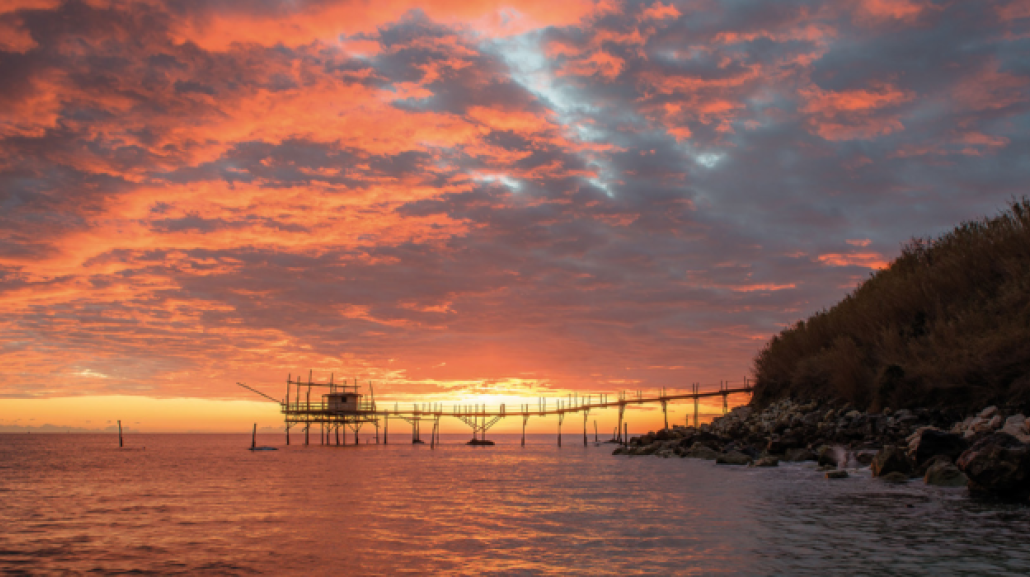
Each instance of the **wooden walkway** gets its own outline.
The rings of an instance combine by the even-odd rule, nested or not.
[[[290,428],[303,426],[306,444],[310,444],[310,431],[312,424],[321,426],[321,444],[331,444],[334,433],[337,446],[341,444],[340,430],[348,428],[354,432],[354,442],[358,443],[358,434],[362,426],[368,424],[375,427],[375,442],[380,443],[379,429],[383,428],[383,442],[388,443],[389,421],[400,419],[412,425],[412,442],[421,444],[420,428],[423,421],[431,422],[430,446],[439,442],[440,420],[448,416],[460,420],[472,429],[474,442],[489,444],[485,439],[486,431],[506,417],[522,418],[522,444],[525,445],[525,429],[530,417],[558,416],[558,446],[561,446],[561,427],[566,415],[580,413],[584,416],[583,441],[587,444],[587,419],[590,411],[616,408],[619,412],[619,423],[612,440],[622,443],[628,441],[628,427],[624,422],[625,409],[631,405],[660,404],[668,429],[668,404],[677,401],[694,401],[694,426],[699,426],[699,403],[702,398],[722,397],[723,414],[728,411],[729,395],[752,394],[752,382],[745,378],[742,385],[734,386],[727,381],[720,382],[716,390],[696,384],[691,385],[690,392],[661,390],[658,395],[647,396],[639,389],[632,395],[623,390],[612,400],[608,394],[572,395],[556,399],[539,398],[536,404],[521,404],[510,409],[504,404],[492,408],[477,404],[456,404],[446,408],[440,403],[413,403],[410,409],[397,403],[391,408],[379,406],[372,397],[345,411],[327,403],[328,396],[344,389],[357,390],[357,385],[313,382],[310,375],[307,382],[288,378],[285,400],[278,400],[243,384],[238,384],[279,404],[286,425],[286,443],[290,445]],[[322,395],[322,401],[310,402],[313,388],[329,388],[330,393]],[[305,400],[301,402],[301,391],[306,388]],[[294,389],[296,393],[294,402],[289,398]],[[595,441],[597,436],[595,421]]]

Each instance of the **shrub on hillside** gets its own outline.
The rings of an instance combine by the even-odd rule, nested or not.
[[[1030,405],[1030,201],[1025,197],[996,217],[965,223],[936,239],[912,239],[890,266],[875,273],[838,304],[792,326],[770,340],[755,358],[755,402],[761,406],[780,398],[841,398],[860,408],[876,409],[920,406],[979,407],[995,402]]]

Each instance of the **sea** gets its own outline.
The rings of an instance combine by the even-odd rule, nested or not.
[[[343,446],[302,445],[285,446],[282,434],[258,435],[258,444],[276,446],[278,451],[249,452],[250,434],[133,434],[119,450],[116,435],[104,434],[0,434],[0,572],[9,575],[93,574],[224,575],[1030,575],[1030,506],[971,500],[964,489],[931,488],[918,481],[892,486],[855,470],[849,479],[827,480],[809,464],[788,464],[775,468],[734,467],[694,459],[612,456],[613,446],[567,435],[559,449],[554,435],[530,435],[522,447],[519,436],[496,435],[496,446],[465,446],[468,435],[443,435],[439,446],[412,445],[409,438],[390,436],[391,444],[374,444],[370,438]]]

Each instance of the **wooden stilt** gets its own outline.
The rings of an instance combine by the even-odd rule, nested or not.
[[[588,412],[584,412],[583,419],[584,417],[583,426],[583,442],[584,446],[587,446],[588,442],[587,432],[587,428]]]
[[[256,448],[256,422],[253,427],[252,438],[252,444],[251,448],[252,450]]]
[[[118,420],[119,442],[119,447],[123,449],[123,442],[122,427],[121,422],[122,421]]]
[[[522,433],[521,446],[525,447],[525,439],[526,425],[528,421],[528,413],[523,413],[523,420]]]

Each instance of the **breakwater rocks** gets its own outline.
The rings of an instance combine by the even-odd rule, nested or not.
[[[630,439],[627,445],[615,449],[614,455],[645,455],[707,459],[725,465],[769,467],[778,465],[780,461],[816,461],[820,473],[869,467],[873,475],[889,482],[904,482],[913,478],[922,478],[926,483],[941,486],[967,486],[971,494],[1027,501],[1030,497],[1030,420],[1025,415],[989,407],[970,417],[923,409],[866,413],[850,407],[816,402],[802,403],[784,400],[759,411],[749,406],[740,407],[698,428],[677,426]],[[826,478],[847,478],[846,474],[832,474]]]

